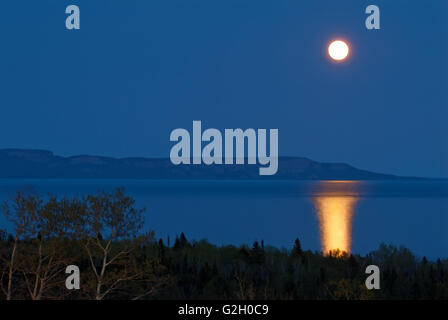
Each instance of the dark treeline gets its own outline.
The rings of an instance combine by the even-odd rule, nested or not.
[[[215,246],[205,241],[188,241],[183,233],[175,239],[156,239],[154,232],[144,233],[143,210],[136,208],[134,200],[126,195],[123,189],[118,189],[113,193],[100,193],[83,197],[65,198],[50,196],[43,198],[36,194],[17,193],[13,199],[4,203],[2,209],[11,226],[6,230],[0,232],[0,299],[212,299],[448,299],[448,260],[429,261],[417,258],[407,248],[382,245],[378,249],[364,256],[335,252],[323,257],[321,253],[302,249],[298,238],[295,242],[292,250],[280,249],[264,245],[263,241],[255,243],[251,246]],[[372,264],[379,266],[381,273],[381,290],[367,290],[365,268]],[[81,272],[80,290],[68,290],[65,285],[67,275],[64,270],[70,265],[77,265]]]

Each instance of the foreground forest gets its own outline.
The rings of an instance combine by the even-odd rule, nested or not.
[[[63,198],[26,193],[17,193],[14,198],[2,204],[2,212],[8,221],[8,230],[0,231],[0,299],[94,299],[98,300],[107,299],[448,299],[448,260],[429,261],[425,258],[417,258],[407,248],[384,245],[364,256],[335,252],[325,256],[320,253],[302,249],[298,238],[293,243],[292,249],[280,249],[264,245],[263,241],[254,243],[250,246],[215,246],[205,241],[189,241],[183,233],[175,239],[157,239],[154,232],[144,233],[144,209],[136,208],[134,200],[126,195],[123,189],[118,189],[113,193],[100,193],[83,197]],[[379,266],[381,273],[381,290],[367,290],[365,268],[372,264]],[[76,265],[80,271],[80,290],[70,290],[66,289],[66,268],[70,265]]]

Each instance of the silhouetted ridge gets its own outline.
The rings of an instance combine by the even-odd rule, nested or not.
[[[84,155],[64,157],[54,155],[51,151],[42,150],[0,149],[0,178],[93,178],[100,179],[105,178],[117,179],[121,178],[130,179],[265,179],[339,180],[375,180],[402,179],[406,178],[385,174],[381,174],[358,169],[343,163],[321,163],[302,157],[280,157],[277,175],[270,176],[259,176],[259,165],[173,165],[168,158],[118,158]]]

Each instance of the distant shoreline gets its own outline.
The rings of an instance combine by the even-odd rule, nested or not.
[[[169,158],[118,158],[98,156],[82,155],[66,157],[55,155],[51,151],[43,150],[9,149],[0,149],[0,179],[124,179],[147,180],[257,180],[267,181],[276,180],[332,181],[339,180],[347,181],[356,180],[440,180],[445,178],[404,177],[390,174],[378,173],[360,169],[344,163],[324,163],[301,157],[278,157],[278,174],[271,176],[260,176],[258,170],[260,166],[249,164],[236,164],[219,166],[202,164],[196,165],[173,165]]]

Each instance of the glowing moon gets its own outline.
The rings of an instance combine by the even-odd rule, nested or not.
[[[343,60],[348,56],[349,52],[349,47],[346,42],[340,40],[336,40],[332,42],[331,42],[328,48],[328,52],[331,58],[337,61],[339,61]]]

